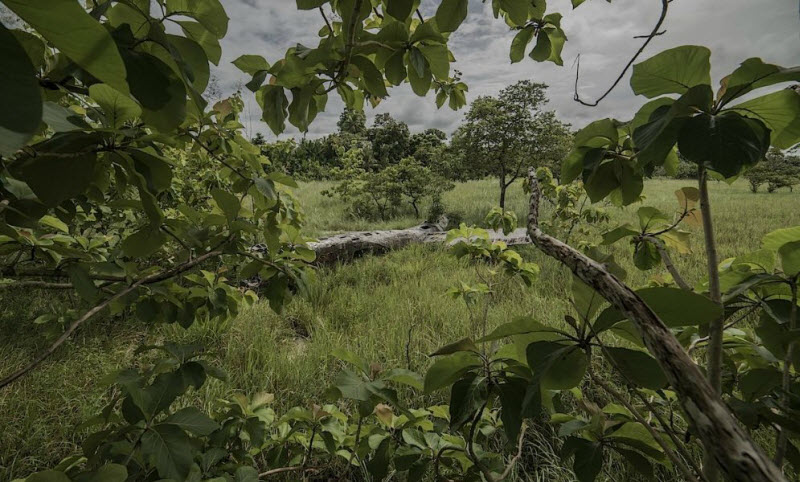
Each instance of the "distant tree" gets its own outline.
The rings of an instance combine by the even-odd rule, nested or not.
[[[497,176],[499,183],[500,191],[499,206],[504,209],[507,189],[513,182],[521,177],[531,165],[553,166],[559,164],[568,147],[564,139],[570,135],[568,126],[558,121],[554,113],[543,111],[546,102],[546,85],[524,80],[503,89],[497,97],[482,96],[473,102],[463,124],[457,130],[453,139],[453,146],[461,158],[460,166],[465,172],[465,177]]]
[[[402,159],[411,154],[410,149],[410,132],[407,124],[401,121],[397,121],[387,113],[383,113],[377,115],[372,126],[367,131],[367,138],[372,145],[373,156],[375,164],[374,169],[379,170],[393,164],[397,164]]]
[[[446,133],[438,129],[430,128],[422,132],[411,134],[409,150],[411,154],[421,165],[429,168],[434,172],[446,177],[450,178],[449,165],[446,161],[444,151],[448,145],[446,143],[447,137]]]
[[[751,168],[744,174],[750,185],[750,189],[753,193],[757,192],[761,185],[767,184],[767,191],[771,193],[778,189],[786,187],[792,190],[794,185],[800,184],[800,157],[786,154],[777,148],[772,148],[768,153],[764,160]]]
[[[363,110],[357,110],[346,107],[340,115],[337,125],[340,133],[344,133],[358,135],[365,135],[367,129],[366,126],[366,116]]]
[[[406,157],[396,165],[390,166],[384,170],[390,178],[394,179],[399,185],[400,192],[406,199],[413,209],[416,217],[420,217],[419,204],[424,198],[431,198],[434,202],[438,202],[444,192],[453,189],[453,183],[439,175],[430,168],[424,165],[413,157]]]

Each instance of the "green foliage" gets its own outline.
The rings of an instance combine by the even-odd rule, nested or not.
[[[459,168],[463,170],[465,179],[492,176],[500,179],[500,207],[504,209],[506,190],[514,181],[523,176],[529,166],[550,166],[559,163],[565,153],[569,135],[568,126],[558,121],[553,112],[542,110],[547,102],[545,93],[547,86],[527,81],[521,81],[502,90],[498,97],[480,97],[472,103],[463,123],[454,134],[452,145],[460,158]]]
[[[771,193],[781,188],[788,188],[792,190],[793,186],[800,183],[800,159],[796,156],[786,155],[777,148],[771,148],[763,161],[748,169],[743,175],[749,183],[751,191],[755,193],[763,184],[767,184],[767,191]]]
[[[683,46],[668,50],[634,66],[631,84],[635,92],[654,99],[642,107],[632,121],[627,124],[608,119],[592,123],[576,134],[576,147],[564,163],[565,181],[582,176],[593,202],[608,197],[621,204],[629,204],[638,200],[642,189],[642,178],[653,173],[656,168],[663,167],[668,174],[674,174],[679,163],[675,150],[676,146],[684,158],[704,169],[712,170],[725,178],[733,178],[762,159],[771,144],[780,148],[790,147],[800,141],[800,134],[795,125],[800,109],[800,96],[791,89],[761,96],[732,106],[727,104],[748,92],[774,83],[799,78],[796,70],[770,66],[755,58],[746,60],[736,71],[723,79],[722,86],[715,99],[710,84],[710,52],[705,47]],[[665,94],[678,94],[679,98],[659,97]],[[729,89],[730,82],[737,84],[736,88]]]

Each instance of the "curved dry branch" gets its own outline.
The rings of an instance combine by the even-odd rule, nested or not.
[[[625,66],[619,75],[609,88],[598,98],[593,102],[588,102],[581,99],[578,90],[580,70],[580,53],[577,58],[577,65],[575,82],[574,87],[574,100],[582,105],[592,107],[596,106],[612,92],[621,81],[632,65],[641,54],[654,37],[662,35],[666,32],[659,30],[666,19],[669,3],[673,0],[661,0],[662,5],[662,9],[658,20],[650,34],[636,37],[634,38],[644,38],[645,40],[635,54],[631,58]]]
[[[754,443],[670,330],[635,292],[607,270],[606,267],[577,250],[542,232],[538,224],[540,190],[535,170],[531,169],[529,175],[531,194],[528,221],[528,232],[532,241],[541,251],[565,265],[582,281],[592,288],[635,324],[647,348],[656,359],[671,385],[677,393],[688,419],[695,429],[706,449],[714,458],[730,480],[753,482],[773,482],[785,480],[779,469]]]
[[[214,250],[185,263],[168,270],[141,278],[89,310],[76,320],[72,322],[64,333],[52,344],[32,361],[22,368],[0,380],[0,390],[28,373],[51,355],[65,342],[70,338],[73,332],[85,322],[117,300],[122,298],[143,285],[166,280],[184,272],[211,258],[222,255],[224,251]]]

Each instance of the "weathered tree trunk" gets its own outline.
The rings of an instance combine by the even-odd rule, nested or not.
[[[316,264],[331,264],[337,262],[345,262],[366,254],[381,254],[414,243],[444,242],[446,235],[447,217],[442,217],[437,223],[426,223],[410,228],[398,230],[351,232],[335,235],[309,244],[309,248],[313,249],[317,255]],[[508,245],[531,244],[525,229],[521,228],[505,236],[502,232],[489,231],[490,239],[505,241]]]
[[[535,171],[531,168],[529,175],[531,192],[528,231],[531,240],[541,251],[565,265],[582,281],[590,286],[635,324],[647,348],[657,360],[672,386],[677,392],[684,411],[703,443],[706,451],[711,453],[721,469],[731,481],[772,482],[785,480],[781,472],[752,441],[706,378],[669,329],[636,293],[607,270],[605,266],[589,258],[579,251],[544,233],[538,228],[538,218],[540,191]]]
[[[501,210],[505,211],[505,205],[507,186],[505,182],[505,175],[500,176],[500,193],[499,206]]]

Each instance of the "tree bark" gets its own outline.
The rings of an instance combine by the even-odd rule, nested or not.
[[[698,171],[699,189],[699,201],[701,213],[707,262],[707,268],[709,283],[709,295],[712,301],[722,307],[716,241],[714,236],[707,181],[708,173],[706,169],[701,166]],[[707,359],[707,373],[710,384],[717,394],[721,394],[721,385],[723,328],[724,318],[720,317],[709,324]],[[707,453],[704,462],[704,470],[706,478],[711,482],[716,482],[718,478],[718,469]]]
[[[307,243],[309,247],[318,255],[315,264],[324,265],[350,261],[365,254],[381,254],[414,243],[441,243],[445,241],[448,221],[446,217],[442,217],[437,223],[426,223],[406,229],[394,230],[351,232],[344,233],[321,239],[316,242]],[[502,241],[510,245],[530,244],[526,229],[520,228],[505,236],[502,232],[489,230],[489,234],[492,241]],[[264,249],[260,244],[254,250]]]
[[[647,348],[657,360],[672,386],[676,391],[687,417],[702,441],[706,450],[711,453],[727,477],[734,481],[769,482],[785,480],[781,472],[767,456],[756,446],[670,330],[636,293],[607,270],[605,266],[593,260],[577,250],[542,232],[538,226],[538,213],[540,193],[535,170],[528,171],[531,191],[528,231],[531,240],[541,251],[565,265],[582,281],[590,286],[635,324]]]
[[[499,206],[501,210],[505,211],[505,206],[506,194],[507,186],[505,182],[505,175],[504,175],[500,177],[500,193]]]

